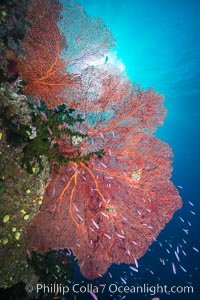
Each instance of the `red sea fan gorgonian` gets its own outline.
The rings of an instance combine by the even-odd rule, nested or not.
[[[80,101],[83,87],[81,81],[81,73],[83,69],[87,67],[90,61],[102,56],[114,47],[115,43],[110,31],[100,19],[89,17],[77,2],[65,0],[62,5],[59,1],[47,0],[35,0],[30,2],[25,20],[26,22],[26,30],[24,39],[22,43],[22,50],[23,54],[18,58],[18,70],[21,77],[26,81],[26,85],[24,89],[24,94],[31,94],[42,99],[48,108],[55,109],[59,104],[67,103],[68,109],[72,108],[76,108]]]
[[[112,263],[126,263],[130,264],[145,254],[148,248],[173,215],[175,211],[181,207],[181,200],[178,192],[170,180],[172,170],[171,165],[172,152],[168,145],[155,138],[152,133],[158,125],[161,125],[165,116],[165,111],[162,105],[163,97],[157,94],[152,90],[144,91],[132,87],[125,96],[121,95],[121,102],[113,105],[108,111],[99,113],[88,113],[84,123],[79,125],[79,130],[88,135],[88,137],[73,142],[74,151],[79,150],[83,155],[103,149],[105,153],[102,157],[94,156],[88,161],[71,162],[66,166],[61,166],[58,172],[52,171],[51,179],[44,196],[44,203],[41,210],[31,222],[27,232],[28,251],[46,252],[51,249],[63,248],[70,248],[77,257],[81,272],[86,278],[93,279],[105,273]],[[105,91],[107,99],[114,91],[108,87]],[[65,155],[65,144],[60,143],[63,155]]]

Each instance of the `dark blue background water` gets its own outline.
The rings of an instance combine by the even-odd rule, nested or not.
[[[200,162],[199,158],[200,132],[200,9],[200,0],[127,0],[81,0],[79,1],[90,15],[101,17],[111,30],[117,42],[117,54],[126,66],[126,70],[133,82],[140,83],[143,88],[153,87],[156,91],[165,95],[165,106],[168,111],[164,126],[158,129],[156,134],[160,139],[169,143],[173,150],[175,156],[174,161],[173,181],[176,186],[180,185],[183,189],[179,188],[183,201],[183,208],[176,213],[173,219],[160,234],[158,241],[151,246],[150,250],[139,262],[139,273],[131,272],[129,268],[124,265],[111,267],[112,279],[107,275],[97,283],[108,283],[118,282],[118,286],[122,284],[120,277],[125,278],[128,286],[147,284],[151,285],[162,284],[182,286],[191,284],[194,288],[194,294],[175,293],[170,295],[157,293],[154,297],[149,294],[127,294],[125,299],[151,299],[156,296],[162,299],[172,299],[195,300],[200,299],[200,291],[198,287],[200,283],[200,256],[192,247],[200,248],[200,217],[199,213],[200,187]],[[186,257],[181,251],[180,256],[181,262],[179,263],[174,254],[178,244],[180,249],[185,251]],[[110,296],[110,294],[99,295],[99,299],[118,299],[117,293]],[[177,274],[173,275],[171,262],[176,264]],[[165,259],[167,265],[163,266],[159,260],[160,257]],[[180,263],[188,272],[183,271],[179,266]],[[182,229],[190,230],[188,236]],[[193,202],[194,206],[189,205],[188,201]],[[88,294],[85,299],[92,299]],[[180,221],[179,216],[183,218],[184,222]],[[172,249],[168,244],[172,243]],[[171,252],[168,254],[166,248]],[[186,245],[182,240],[186,240]]]

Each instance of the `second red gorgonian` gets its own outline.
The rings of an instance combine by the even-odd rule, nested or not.
[[[79,126],[80,131],[88,133],[88,137],[73,144],[75,153],[78,149],[84,155],[104,148],[105,154],[102,158],[94,157],[87,163],[80,162],[78,163],[72,162],[67,166],[62,166],[58,172],[52,172],[51,179],[44,196],[44,203],[39,214],[32,220],[27,233],[28,247],[29,251],[46,252],[52,249],[61,249],[70,248],[77,257],[82,274],[89,279],[93,279],[105,273],[112,263],[126,263],[130,264],[145,254],[148,248],[173,215],[175,211],[181,207],[181,201],[178,192],[170,180],[171,174],[171,161],[172,153],[168,145],[158,140],[152,135],[151,130],[155,130],[156,125],[160,124],[165,114],[162,104],[162,97],[151,90],[143,92],[133,88],[128,98],[122,99],[121,104],[113,106],[113,110],[103,113],[88,115],[85,123]],[[64,156],[65,144],[60,144]]]

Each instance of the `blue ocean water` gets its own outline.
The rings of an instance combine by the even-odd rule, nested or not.
[[[106,284],[115,282],[119,285],[124,284],[119,277],[125,278],[128,286],[145,284],[154,285],[158,284],[170,286],[174,285],[179,286],[192,285],[195,292],[188,294],[183,292],[167,294],[150,295],[150,293],[140,294],[121,294],[121,298],[116,294],[104,294],[98,299],[151,299],[156,296],[162,299],[170,299],[197,300],[200,296],[199,284],[200,280],[200,255],[193,247],[200,249],[199,218],[200,180],[199,172],[200,168],[199,152],[200,140],[200,128],[199,124],[200,118],[200,0],[125,0],[121,1],[115,0],[79,0],[89,15],[101,17],[112,32],[117,42],[117,57],[126,65],[126,71],[131,80],[140,84],[144,88],[152,87],[158,92],[165,95],[165,106],[168,111],[164,125],[157,130],[156,136],[165,141],[172,147],[174,153],[173,172],[172,180],[179,190],[183,201],[183,207],[175,214],[173,219],[160,234],[157,241],[151,246],[150,250],[139,262],[139,272],[130,276],[130,269],[124,265],[111,267],[109,271],[113,275],[112,280],[107,274],[102,283],[107,279]],[[174,251],[178,245],[180,253],[180,263],[176,257]],[[176,274],[173,274],[172,263],[176,265]],[[160,258],[165,260],[165,266],[161,263]]]

